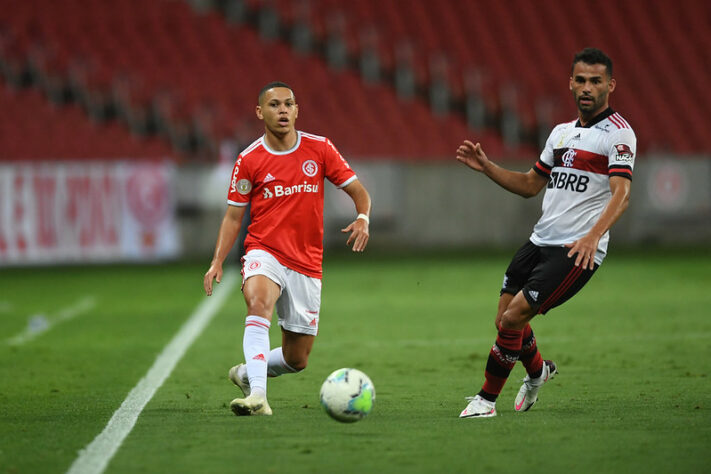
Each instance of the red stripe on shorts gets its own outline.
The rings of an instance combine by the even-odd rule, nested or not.
[[[570,272],[563,281],[549,297],[541,306],[539,310],[540,313],[547,311],[570,287],[579,277],[583,270],[582,266],[575,266]]]

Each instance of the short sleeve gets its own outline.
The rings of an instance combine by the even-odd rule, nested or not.
[[[325,175],[328,180],[338,187],[341,188],[345,187],[357,178],[354,172],[332,142],[327,138],[324,150],[324,155]]]
[[[633,171],[636,152],[636,137],[632,129],[628,128],[622,128],[613,132],[610,137],[608,151],[608,170],[609,176],[620,176],[631,179]]]
[[[253,183],[248,171],[248,167],[246,161],[244,164],[244,157],[240,154],[234,165],[229,188],[227,201],[229,205],[238,206],[245,206],[249,203],[253,186]]]

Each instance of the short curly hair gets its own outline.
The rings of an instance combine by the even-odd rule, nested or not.
[[[596,48],[588,47],[575,54],[571,67],[571,75],[576,63],[583,62],[590,65],[601,64],[605,66],[608,78],[612,78],[613,68],[612,60],[602,51]]]

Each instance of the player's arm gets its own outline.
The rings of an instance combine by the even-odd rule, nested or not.
[[[567,256],[572,258],[576,254],[575,266],[579,266],[582,264],[583,269],[588,268],[592,270],[594,267],[594,257],[597,250],[599,240],[614,224],[627,209],[629,202],[631,183],[630,179],[619,176],[610,176],[609,183],[612,195],[610,200],[603,210],[600,216],[589,232],[585,236],[570,244],[566,244],[566,247],[571,248]]]
[[[239,234],[242,220],[246,210],[246,206],[235,206],[229,205],[221,224],[219,231],[214,255],[209,268],[204,277],[204,288],[208,296],[212,295],[213,285],[213,279],[220,283],[223,273],[222,264],[233,246]]]
[[[341,231],[345,233],[351,233],[346,242],[349,247],[352,243],[352,251],[362,252],[366,248],[369,238],[369,218],[371,207],[371,199],[369,193],[359,180],[357,179],[342,188],[350,197],[353,200],[358,217],[354,221]]]
[[[546,185],[549,180],[545,177],[540,175],[532,169],[525,173],[508,170],[497,165],[488,159],[479,142],[475,144],[466,139],[458,148],[456,156],[457,160],[463,163],[471,168],[484,174],[500,186],[511,192],[527,198],[537,195]]]

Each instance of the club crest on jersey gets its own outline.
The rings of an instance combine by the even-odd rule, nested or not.
[[[241,194],[244,195],[248,194],[251,190],[252,189],[252,185],[250,181],[246,179],[242,179],[237,182],[236,187],[237,191]]]
[[[625,161],[630,162],[634,159],[634,154],[629,146],[625,144],[618,144],[614,146],[617,152],[616,160],[621,161]]]
[[[309,177],[314,177],[318,172],[318,166],[316,162],[312,160],[307,160],[303,162],[302,166],[302,170],[305,175]]]
[[[572,149],[568,149],[562,156],[561,159],[564,167],[572,168],[573,164],[576,154],[576,150]]]

